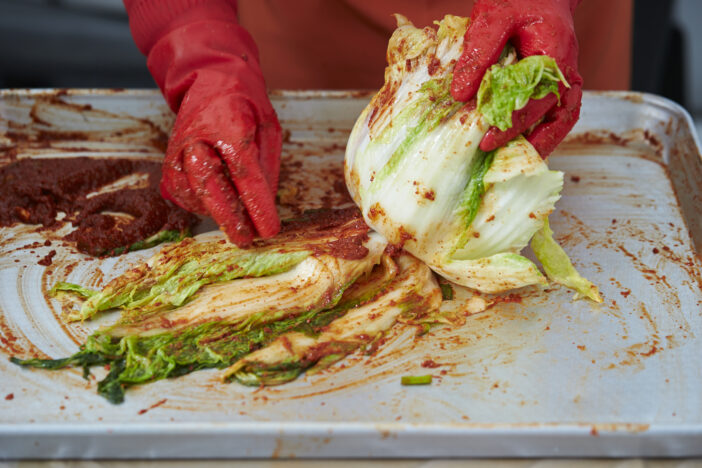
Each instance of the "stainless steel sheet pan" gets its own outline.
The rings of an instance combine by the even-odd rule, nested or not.
[[[398,329],[373,356],[355,354],[321,374],[303,377],[282,387],[256,389],[220,382],[216,371],[203,371],[129,390],[125,404],[113,406],[95,393],[95,379],[84,380],[79,369],[56,372],[22,369],[8,362],[9,355],[61,357],[71,354],[94,328],[111,320],[109,315],[95,323],[63,324],[59,306],[45,293],[57,279],[98,287],[153,251],[136,252],[115,258],[90,260],[68,248],[59,248],[50,268],[36,263],[52,248],[39,245],[52,235],[24,225],[0,228],[0,458],[144,458],[291,457],[702,456],[702,200],[702,158],[690,118],[682,108],[657,96],[628,93],[585,93],[581,119],[573,133],[549,159],[551,167],[567,172],[563,196],[551,218],[554,232],[581,272],[601,288],[605,302],[574,301],[566,288],[526,289],[482,313],[470,316],[462,327],[439,327],[418,338],[411,330]],[[161,158],[173,117],[156,91],[10,90],[0,92],[0,162],[26,157],[107,156]],[[306,208],[341,206],[350,202],[343,185],[342,159],[350,128],[371,95],[360,92],[278,92],[271,95],[286,134],[283,152],[280,193],[281,215],[290,216]],[[401,387],[402,374],[434,374],[432,386]],[[452,307],[465,307],[460,292]],[[429,359],[440,367],[422,367]]]

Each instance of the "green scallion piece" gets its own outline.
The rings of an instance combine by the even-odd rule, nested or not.
[[[454,298],[454,292],[453,288],[450,284],[446,283],[441,283],[439,284],[441,291],[443,300],[453,300]]]
[[[401,376],[401,385],[426,385],[431,384],[432,380],[432,375],[424,375],[420,376]]]

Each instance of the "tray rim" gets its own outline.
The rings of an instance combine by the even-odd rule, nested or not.
[[[270,422],[261,422],[254,425],[243,423],[221,423],[213,425],[205,423],[148,423],[135,427],[129,424],[85,424],[61,431],[54,430],[61,424],[44,424],[31,428],[26,425],[13,428],[0,425],[0,448],[4,448],[0,459],[25,458],[65,458],[90,459],[107,457],[116,459],[153,458],[195,459],[210,458],[338,458],[361,459],[371,458],[446,457],[446,447],[455,447],[460,443],[461,449],[452,449],[448,456],[492,458],[508,456],[529,457],[628,457],[632,456],[680,458],[702,456],[702,425],[659,425],[637,430],[614,430],[605,424],[557,425],[540,425],[530,428],[495,427],[490,430],[452,425],[441,425],[386,423],[377,424],[367,423],[297,423],[289,425]],[[26,450],[40,440],[43,445],[56,453],[37,453]],[[440,440],[444,443],[429,446],[419,443],[426,438]],[[172,448],[173,440],[188,440],[184,448]],[[208,449],[206,454],[189,452],[193,446]],[[549,444],[534,444],[534,440],[549,439]],[[162,451],[171,452],[171,456],[163,458]],[[85,442],[91,443],[92,447],[86,451]]]
[[[693,118],[687,109],[671,99],[651,93],[625,90],[604,91],[596,90],[583,90],[583,99],[609,98],[649,105],[663,110],[671,114],[676,114],[683,119],[688,128],[695,143],[698,157],[702,160],[702,140],[696,129]],[[0,90],[0,99],[11,97],[33,97],[47,95],[60,95],[80,97],[101,97],[128,96],[143,98],[156,98],[166,104],[158,88],[5,88]],[[270,98],[293,99],[307,100],[312,99],[336,99],[340,100],[357,99],[370,99],[377,90],[357,89],[316,89],[308,90],[274,89],[268,92]],[[578,135],[577,126],[569,136]]]

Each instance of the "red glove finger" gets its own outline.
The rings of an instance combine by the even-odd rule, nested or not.
[[[527,55],[541,54],[550,56],[555,59],[569,84],[570,88],[566,88],[563,84],[559,84],[559,102],[543,113],[544,122],[538,125],[527,137],[542,157],[546,158],[565,137],[578,120],[582,94],[582,79],[577,71],[577,56],[578,46],[573,30],[572,18],[564,8],[559,15],[553,15],[548,21],[529,25],[523,28],[515,38],[515,47],[520,47],[521,51]],[[550,35],[561,38],[557,41],[549,40]]]
[[[202,203],[195,192],[191,187],[184,166],[184,162],[180,157],[176,158],[167,158],[162,167],[162,177],[160,183],[160,187],[161,195],[166,199],[189,211],[206,216],[210,214],[207,209]]]
[[[251,112],[246,110],[245,103],[231,106],[240,112],[231,115],[236,121],[227,124],[227,140],[218,140],[214,145],[228,168],[229,174],[237,189],[249,216],[260,236],[265,238],[275,235],[280,229],[280,225],[275,204],[275,193],[272,189],[262,168],[259,159],[259,146],[256,141],[262,136],[260,131],[257,139],[256,131],[257,127],[255,118]],[[264,138],[269,139],[273,138],[268,131]],[[268,147],[264,149],[270,153],[270,142],[266,141]],[[269,176],[277,178],[277,173]]]
[[[268,119],[259,125],[259,159],[261,168],[270,188],[271,193],[274,199],[277,195],[277,190],[279,177],[280,159],[280,153],[282,145],[282,130],[276,117]]]
[[[507,42],[514,31],[514,24],[511,15],[506,13],[503,8],[496,8],[489,2],[476,2],[467,31],[464,36],[464,49],[455,66],[453,80],[451,86],[451,93],[454,99],[465,102],[473,98],[477,92],[484,74],[490,66],[497,62]]]
[[[543,117],[547,112],[557,104],[558,99],[554,94],[550,94],[539,100],[530,100],[524,108],[514,111],[512,115],[512,127],[504,131],[500,131],[497,127],[491,127],[489,131],[484,136],[480,144],[480,149],[486,152],[491,151],[502,146],[513,139],[520,134],[524,133]]]
[[[216,152],[208,144],[197,142],[185,149],[185,154],[183,159],[185,173],[191,187],[208,212],[232,241],[241,247],[249,246],[253,240],[254,230],[240,201],[237,192],[229,180],[225,172],[225,168]]]
[[[570,131],[578,120],[580,113],[582,94],[581,83],[575,83],[561,95],[561,105],[552,109],[545,117],[545,121],[537,127],[529,134],[527,138],[543,158],[546,158],[565,137]]]

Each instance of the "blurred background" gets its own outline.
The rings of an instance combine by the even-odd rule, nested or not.
[[[0,0],[0,88],[57,87],[97,87],[142,88],[155,86],[145,65],[145,59],[136,48],[131,38],[126,14],[121,0]],[[688,109],[698,123],[698,131],[702,131],[702,26],[702,0],[634,0],[631,89],[658,94],[674,100]]]

